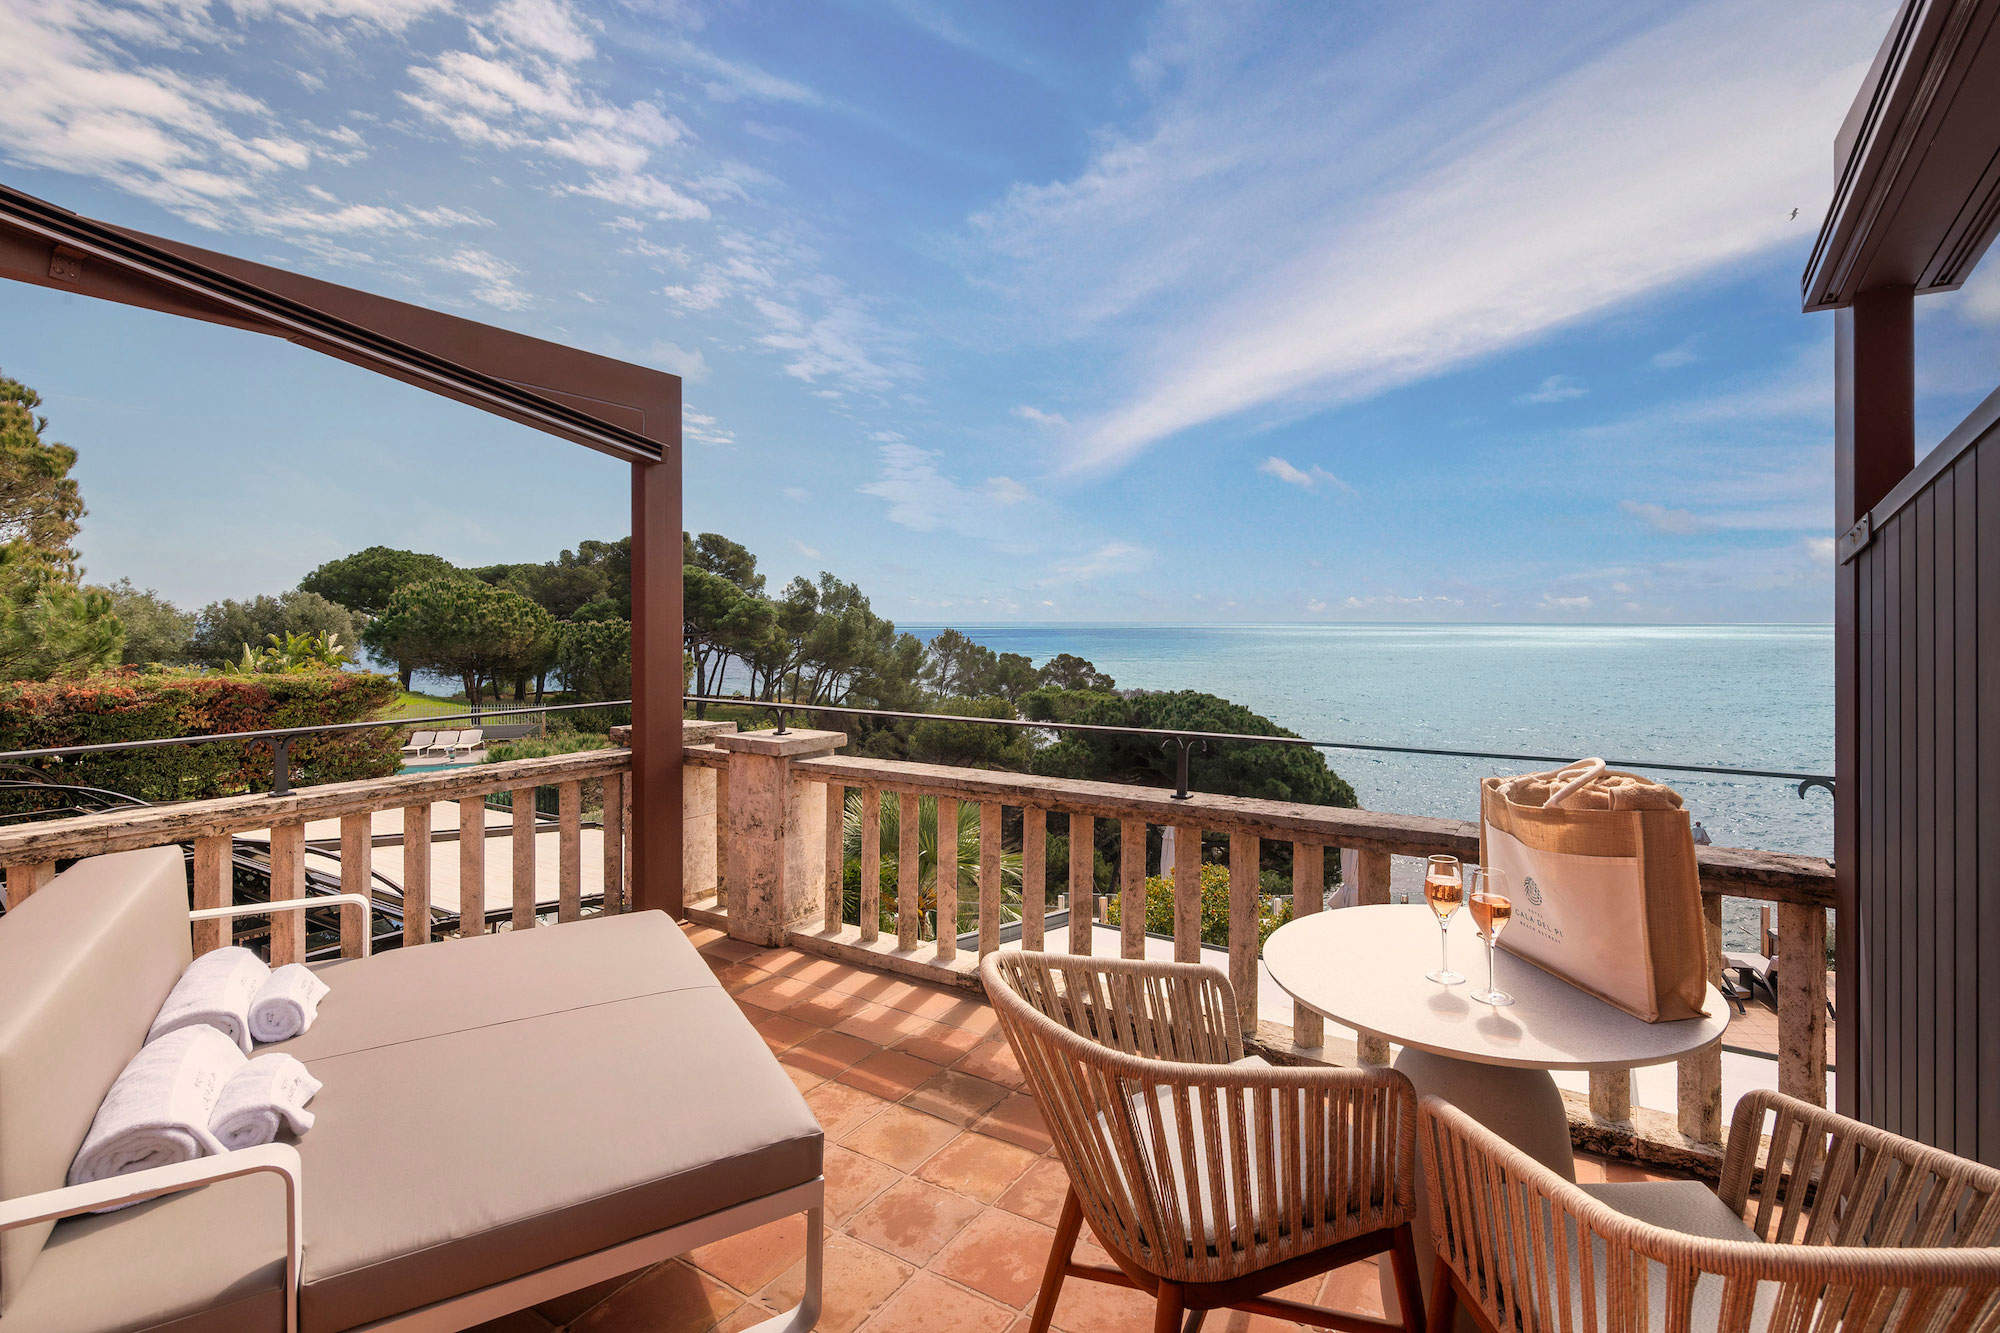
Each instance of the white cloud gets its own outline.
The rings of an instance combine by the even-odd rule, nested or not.
[[[720,426],[715,417],[689,409],[684,406],[682,416],[684,438],[702,444],[719,447],[734,445],[735,437],[732,432]]]
[[[1031,405],[1024,404],[1016,406],[1013,410],[1014,415],[1035,425],[1048,428],[1066,428],[1069,424],[1067,418],[1061,414],[1042,410]]]
[[[1547,377],[1534,389],[1518,397],[1516,401],[1525,404],[1549,404],[1573,400],[1585,396],[1589,390],[1571,376],[1555,374]]]
[[[1002,277],[1049,322],[1122,349],[1110,402],[1083,425],[1074,468],[1110,467],[1170,435],[1246,411],[1352,401],[1527,342],[1559,327],[1797,240],[1791,205],[1812,213],[1827,190],[1827,143],[1879,39],[1882,13],[1870,0],[1823,4],[1804,29],[1787,3],[1708,0],[1646,30],[1573,32],[1569,49],[1597,52],[1578,68],[1508,84],[1494,69],[1453,81],[1443,97],[1412,96],[1464,26],[1436,17],[1437,48],[1412,56],[1386,24],[1377,48],[1362,33],[1329,58],[1326,42],[1298,41],[1281,57],[1226,10],[1181,4],[1149,59],[1163,72],[1144,124],[1133,132],[1105,131],[1101,150],[1074,179],[1020,187],[973,222],[975,234],[1014,263]]]
[[[519,310],[530,304],[530,296],[513,280],[520,275],[516,266],[482,249],[474,247],[462,247],[435,261],[439,267],[470,279],[473,299],[503,310]]]
[[[1540,600],[1539,609],[1546,611],[1566,613],[1578,613],[1588,611],[1594,604],[1593,598],[1586,594],[1565,595],[1553,593],[1545,593]]]
[[[1156,556],[1151,549],[1138,544],[1120,540],[1105,542],[1086,552],[1051,566],[1050,576],[1043,581],[1045,586],[1060,583],[1081,583],[1143,571],[1152,565]]]
[[[805,503],[810,497],[810,493],[805,487],[793,485],[782,488],[782,493],[786,498],[796,503]]]
[[[880,470],[877,479],[858,488],[861,492],[888,502],[888,520],[916,532],[948,531],[1003,542],[1016,542],[1019,536],[998,511],[1017,507],[1032,499],[1031,493],[1016,480],[996,475],[974,485],[963,484],[946,475],[940,467],[941,453],[898,441],[879,447]]]
[[[644,352],[644,358],[648,363],[688,381],[699,382],[709,377],[710,369],[702,351],[697,348],[688,348],[671,341],[657,340]]]
[[[1696,349],[1699,335],[1691,335],[1674,346],[1655,353],[1648,361],[1655,370],[1666,370],[1679,368],[1691,364],[1699,359]]]
[[[1836,552],[1836,540],[1830,536],[1804,538],[1802,545],[1808,559],[1822,565],[1832,565]]]
[[[817,548],[811,546],[794,537],[791,541],[793,549],[799,554],[807,559],[817,561],[822,558],[822,552]]]
[[[1351,486],[1332,472],[1316,464],[1307,469],[1301,469],[1281,457],[1271,456],[1258,465],[1257,471],[1287,484],[1307,490],[1315,490],[1323,486],[1351,496],[1355,493]]]
[[[1701,530],[1704,524],[1691,510],[1671,508],[1655,503],[1624,500],[1619,503],[1621,509],[1655,531],[1673,535],[1689,535]]]

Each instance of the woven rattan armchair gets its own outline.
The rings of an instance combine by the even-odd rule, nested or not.
[[[1415,1199],[1415,1095],[1407,1079],[1389,1070],[1279,1068],[1245,1060],[1234,993],[1220,970],[1196,965],[1009,952],[991,954],[980,964],[985,986],[1069,1175],[1070,1185],[1030,1326],[1032,1333],[1046,1333],[1065,1277],[1132,1287],[1156,1297],[1155,1330],[1198,1327],[1208,1309],[1231,1307],[1332,1329],[1421,1328],[1422,1308],[1410,1221]],[[1272,1297],[1270,1291],[1385,1251],[1390,1255],[1404,1324],[1388,1323]],[[1077,1264],[1072,1254],[1085,1219],[1117,1268]]]
[[[1568,1182],[1441,1099],[1423,1098],[1419,1138],[1438,1267],[1431,1294],[1431,1328],[1448,1329],[1461,1300],[1487,1329],[1575,1333],[1635,1330],[1993,1330],[2000,1322],[2000,1217],[2000,1172],[1766,1090],[1750,1094],[1736,1105],[1718,1192],[1693,1182],[1582,1186]],[[1768,1136],[1768,1160],[1758,1165],[1759,1145]]]

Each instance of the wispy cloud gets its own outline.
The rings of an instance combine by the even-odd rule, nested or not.
[[[1140,572],[1150,567],[1156,558],[1151,548],[1127,541],[1115,540],[1105,542],[1082,554],[1055,564],[1043,585],[1086,583],[1115,576]]]
[[[1332,472],[1316,464],[1302,470],[1282,457],[1269,456],[1256,467],[1259,473],[1270,476],[1286,484],[1310,491],[1325,487],[1347,495],[1354,495],[1354,488]]]
[[[1697,351],[1698,335],[1691,335],[1675,345],[1655,353],[1648,361],[1654,370],[1667,370],[1680,368],[1691,364],[1699,359]]]
[[[1031,499],[1031,493],[1016,480],[999,474],[969,485],[958,481],[941,470],[942,454],[907,443],[891,443],[880,446],[878,476],[858,490],[888,503],[888,520],[916,532],[948,531],[989,540],[1019,549],[1024,545],[1014,520],[1001,514]]]
[[[1103,148],[1074,179],[1018,188],[974,221],[975,234],[1015,259],[1014,286],[1084,334],[1104,337],[1124,368],[1103,408],[1083,424],[1071,467],[1110,467],[1170,435],[1252,409],[1348,402],[1532,340],[1555,328],[1758,254],[1802,234],[1787,214],[1824,196],[1826,141],[1879,38],[1880,6],[1859,1],[1824,5],[1804,30],[1787,4],[1708,0],[1654,27],[1606,43],[1594,57],[1563,73],[1528,81],[1483,107],[1408,96],[1401,121],[1364,40],[1327,68],[1322,45],[1300,40],[1282,57],[1238,37],[1227,12],[1181,6],[1171,42],[1155,55],[1161,91],[1138,132],[1106,131]],[[1213,262],[1226,254],[1257,255],[1255,266]]]
[[[1519,396],[1516,401],[1523,404],[1540,405],[1569,401],[1583,397],[1588,393],[1588,389],[1580,382],[1568,375],[1552,374],[1541,381],[1536,388]]]
[[[1014,415],[1035,425],[1048,428],[1065,428],[1069,424],[1067,418],[1059,413],[1045,411],[1031,405],[1023,404],[1017,406],[1012,410]]]

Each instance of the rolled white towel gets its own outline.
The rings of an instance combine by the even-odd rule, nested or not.
[[[316,1117],[304,1107],[322,1086],[295,1057],[281,1053],[270,1053],[249,1059],[224,1087],[210,1119],[210,1131],[225,1149],[236,1150],[273,1142],[284,1127],[299,1135],[312,1128]]]
[[[150,1043],[173,1031],[192,1025],[206,1025],[219,1030],[236,1043],[241,1053],[247,1055],[253,1047],[249,1018],[250,1004],[270,975],[270,968],[252,952],[236,945],[211,951],[193,960],[175,985],[155,1018],[146,1040]]]
[[[210,1127],[213,1113],[225,1086],[248,1062],[231,1040],[214,1027],[200,1024],[181,1028],[141,1047],[109,1089],[69,1170],[67,1182],[74,1186],[155,1167],[185,1162],[223,1149]]]
[[[273,969],[249,1004],[248,1023],[250,1035],[258,1042],[276,1042],[296,1037],[308,1029],[314,1021],[318,1004],[330,988],[313,971],[302,964],[292,963]]]

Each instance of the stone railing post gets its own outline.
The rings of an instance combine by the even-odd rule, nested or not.
[[[728,826],[717,834],[727,842],[729,933],[735,938],[772,947],[783,943],[791,926],[823,910],[826,867],[824,849],[826,806],[816,784],[792,772],[792,761],[829,755],[846,743],[845,733],[797,729],[780,734],[767,730],[719,735],[714,743],[731,754],[726,772]]]
[[[689,764],[683,766],[683,796],[682,879],[685,902],[696,903],[716,894],[718,883],[718,843],[722,834],[717,822],[717,769]],[[735,722],[687,719],[682,725],[684,747],[714,743],[719,736],[735,732]],[[630,727],[621,725],[610,728],[610,739],[614,745],[630,748]],[[632,818],[645,817],[639,811]]]

